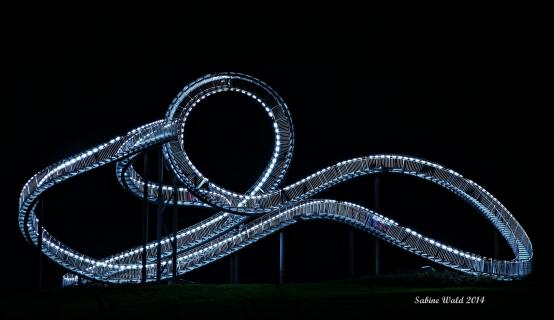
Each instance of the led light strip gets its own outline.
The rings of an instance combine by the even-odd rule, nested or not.
[[[347,160],[328,167],[284,188],[278,188],[290,164],[294,142],[292,121],[285,102],[267,84],[250,76],[234,73],[224,73],[202,77],[186,86],[173,101],[164,119],[142,126],[108,142],[68,158],[37,173],[26,183],[20,195],[19,222],[21,231],[32,244],[38,245],[38,220],[35,214],[36,203],[42,193],[56,184],[82,173],[110,163],[116,163],[116,174],[122,187],[142,199],[144,188],[148,188],[149,201],[156,201],[159,191],[163,202],[173,204],[174,187],[144,181],[131,165],[137,156],[149,148],[162,144],[164,156],[176,177],[184,186],[177,189],[178,206],[214,207],[222,210],[208,219],[179,231],[176,241],[178,248],[177,266],[178,274],[182,274],[221,258],[300,219],[319,219],[334,220],[354,226],[396,246],[435,262],[465,273],[488,276],[500,280],[520,279],[531,272],[533,251],[529,238],[519,223],[502,204],[482,187],[452,170],[422,159],[398,155],[375,155]],[[329,200],[308,200],[315,194],[352,178],[382,172],[388,172],[415,176],[438,184],[465,200],[490,221],[508,243],[515,256],[512,260],[492,259],[449,246],[419,233],[375,212],[352,203]],[[262,106],[273,123],[275,137],[272,155],[269,163],[253,186],[244,194],[236,193],[213,183],[199,172],[184,150],[184,127],[190,112],[207,98],[222,92],[234,92],[251,98]],[[42,232],[43,244],[41,249],[44,254],[73,273],[89,279],[112,283],[140,283],[142,247],[136,247],[103,259],[94,259],[70,248],[56,239],[43,227]],[[170,271],[173,236],[160,239],[163,272],[162,279],[171,278]],[[158,243],[154,241],[147,245],[147,281],[155,280],[157,266],[153,262],[157,254]],[[75,281],[74,275],[66,275],[64,281]],[[244,225],[248,216],[258,217]]]

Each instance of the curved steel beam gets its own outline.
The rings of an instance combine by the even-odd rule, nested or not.
[[[178,249],[177,270],[180,275],[226,256],[300,219],[322,219],[338,221],[356,227],[396,246],[432,261],[465,273],[486,276],[501,280],[519,279],[531,273],[533,253],[532,244],[525,231],[509,211],[494,197],[482,187],[452,170],[426,160],[400,155],[371,155],[341,162],[323,169],[291,185],[279,188],[290,164],[294,143],[294,134],[291,116],[283,99],[265,83],[250,76],[236,73],[222,73],[202,77],[185,87],[173,101],[164,119],[137,128],[106,143],[69,157],[38,172],[25,184],[21,192],[19,206],[19,227],[26,239],[37,246],[38,233],[42,233],[42,253],[74,274],[97,281],[112,283],[140,283],[142,247],[136,247],[102,259],[95,259],[70,248],[52,236],[44,227],[39,231],[35,209],[37,201],[44,191],[63,181],[104,165],[115,163],[117,179],[123,187],[137,197],[142,198],[144,189],[148,188],[149,200],[163,199],[166,203],[173,203],[173,186],[146,183],[133,167],[134,160],[147,149],[161,145],[170,169],[183,186],[177,189],[177,206],[209,207],[221,210],[207,219],[178,232],[176,241]],[[494,259],[449,246],[417,232],[375,212],[352,203],[329,200],[311,199],[315,194],[356,177],[380,173],[384,171],[418,177],[432,182],[452,192],[469,203],[490,222],[503,237],[515,254],[512,260]],[[205,99],[220,92],[235,92],[252,98],[265,110],[273,123],[274,133],[274,146],[270,162],[250,189],[244,193],[235,193],[212,182],[193,165],[184,148],[186,121],[191,111]],[[172,246],[173,236],[161,238],[162,279],[171,278]],[[155,281],[156,275],[157,241],[147,244],[147,281]],[[74,277],[69,275],[64,278],[69,281]],[[248,217],[256,217],[247,223]]]

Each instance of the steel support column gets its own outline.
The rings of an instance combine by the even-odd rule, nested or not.
[[[173,230],[172,253],[172,278],[174,282],[176,282],[177,274],[177,240],[178,218],[178,193],[177,180],[175,177],[173,180],[173,217],[172,226]]]
[[[380,241],[377,237],[374,240],[374,249],[375,271],[375,275],[379,275],[381,271],[381,254]],[[374,183],[374,211],[379,212],[381,204],[380,201],[380,177],[378,174],[375,176]]]
[[[230,256],[230,282],[233,284],[238,284],[239,280],[239,260],[238,251]]]
[[[495,229],[494,232],[494,236],[493,240],[494,250],[494,257],[495,259],[499,259],[499,234]]]
[[[142,285],[146,283],[147,273],[146,265],[147,259],[147,251],[146,251],[148,239],[148,218],[149,214],[148,193],[148,187],[147,189],[148,181],[148,153],[147,150],[144,154],[144,165],[143,178],[144,182],[143,195],[143,204],[142,227],[142,256],[141,281]]]
[[[284,232],[280,230],[279,235],[279,283],[280,285],[284,284],[285,277],[284,270]]]
[[[348,233],[348,277],[351,281],[354,277],[354,233],[352,229],[353,228],[349,228]]]
[[[158,179],[159,183],[158,192],[158,196],[156,202],[157,206],[156,237],[156,255],[156,281],[159,282],[161,281],[161,272],[162,274],[161,265],[161,238],[163,218],[162,216],[163,210],[163,199],[162,192],[163,180],[163,176],[164,156],[162,151],[160,147],[160,151],[158,163]]]

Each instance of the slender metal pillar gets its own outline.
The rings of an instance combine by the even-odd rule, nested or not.
[[[381,271],[381,255],[380,240],[376,238],[374,239],[375,263],[375,275],[379,275]],[[381,204],[380,201],[380,176],[376,174],[374,182],[374,208],[377,213],[380,209]]]
[[[177,276],[177,239],[178,217],[178,190],[176,178],[174,178],[173,183],[173,191],[174,189],[173,196],[173,219],[172,223],[173,233],[173,238],[172,245],[173,243],[172,252],[172,277],[174,282],[176,282]]]
[[[230,282],[234,284],[238,284],[239,280],[239,272],[238,274],[239,268],[239,259],[238,252],[236,252],[230,256]]]
[[[163,209],[163,198],[162,194],[163,178],[163,173],[164,157],[162,151],[160,147],[160,155],[158,163],[158,179],[159,183],[158,187],[157,208],[156,234],[157,243],[156,250],[157,254],[156,265],[156,281],[159,282],[161,281],[161,272],[162,274],[161,265],[161,242],[162,225],[163,221],[162,217]]]
[[[351,227],[348,231],[348,277],[351,281],[354,277],[354,234],[352,229]]]
[[[280,230],[279,237],[279,283],[280,285],[284,284],[285,279],[284,268],[284,232]]]
[[[497,231],[495,229],[494,231],[494,237],[493,241],[494,249],[494,257],[495,259],[499,259],[499,235]]]
[[[39,210],[37,230],[38,230],[38,237],[37,241],[38,253],[38,289],[42,288],[43,259],[42,254],[43,232],[42,233],[43,227],[44,206],[43,201],[42,199],[39,206],[38,203],[35,209],[35,211],[37,207]]]
[[[231,254],[229,257],[229,281],[232,285],[234,282],[234,254]]]
[[[144,163],[143,178],[144,182],[143,195],[143,204],[142,227],[142,260],[141,279],[141,283],[144,284],[146,283],[147,273],[146,265],[147,259],[147,253],[146,249],[148,238],[148,218],[149,214],[148,193],[148,187],[147,189],[148,181],[148,154],[147,150],[144,154]]]

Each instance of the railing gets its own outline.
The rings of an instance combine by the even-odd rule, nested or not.
[[[219,208],[220,212],[205,220],[179,231],[175,239],[171,236],[160,239],[162,278],[172,278],[173,241],[177,247],[178,275],[185,273],[228,255],[300,219],[322,219],[338,221],[355,227],[403,249],[430,260],[462,272],[505,280],[521,278],[530,273],[533,251],[531,243],[526,233],[510,212],[487,191],[472,181],[451,170],[434,163],[417,158],[398,155],[375,155],[347,160],[328,167],[286,187],[278,188],[289,166],[294,142],[293,126],[286,104],[268,85],[251,77],[238,74],[221,74],[201,78],[185,88],[173,102],[164,120],[157,121],[133,130],[127,134],[68,158],[44,169],[32,177],[24,186],[20,196],[19,224],[22,232],[31,243],[38,245],[38,221],[34,211],[37,201],[44,191],[65,180],[104,165],[116,162],[116,175],[121,185],[137,197],[142,198],[146,187],[150,202],[162,201],[169,205]],[[377,174],[382,172],[409,175],[430,181],[452,192],[469,203],[499,231],[514,253],[514,260],[492,259],[449,246],[423,235],[377,213],[352,203],[329,200],[309,200],[317,193],[359,176]],[[259,102],[274,123],[275,139],[274,151],[269,163],[253,186],[245,194],[238,194],[214,184],[200,173],[192,163],[183,148],[183,130],[189,112],[208,96],[227,91],[243,94]],[[142,276],[142,247],[136,247],[102,259],[95,259],[70,248],[55,238],[43,227],[41,231],[43,253],[73,273],[94,280],[115,283],[139,283]],[[156,145],[163,145],[163,152],[170,169],[184,186],[172,187],[145,180],[133,167],[133,163],[139,154]],[[147,281],[156,280],[158,243],[154,241],[146,245],[147,265]],[[68,283],[76,280],[69,275],[64,278]],[[257,217],[245,225],[248,216]],[[177,193],[177,203],[173,203],[174,193]]]

